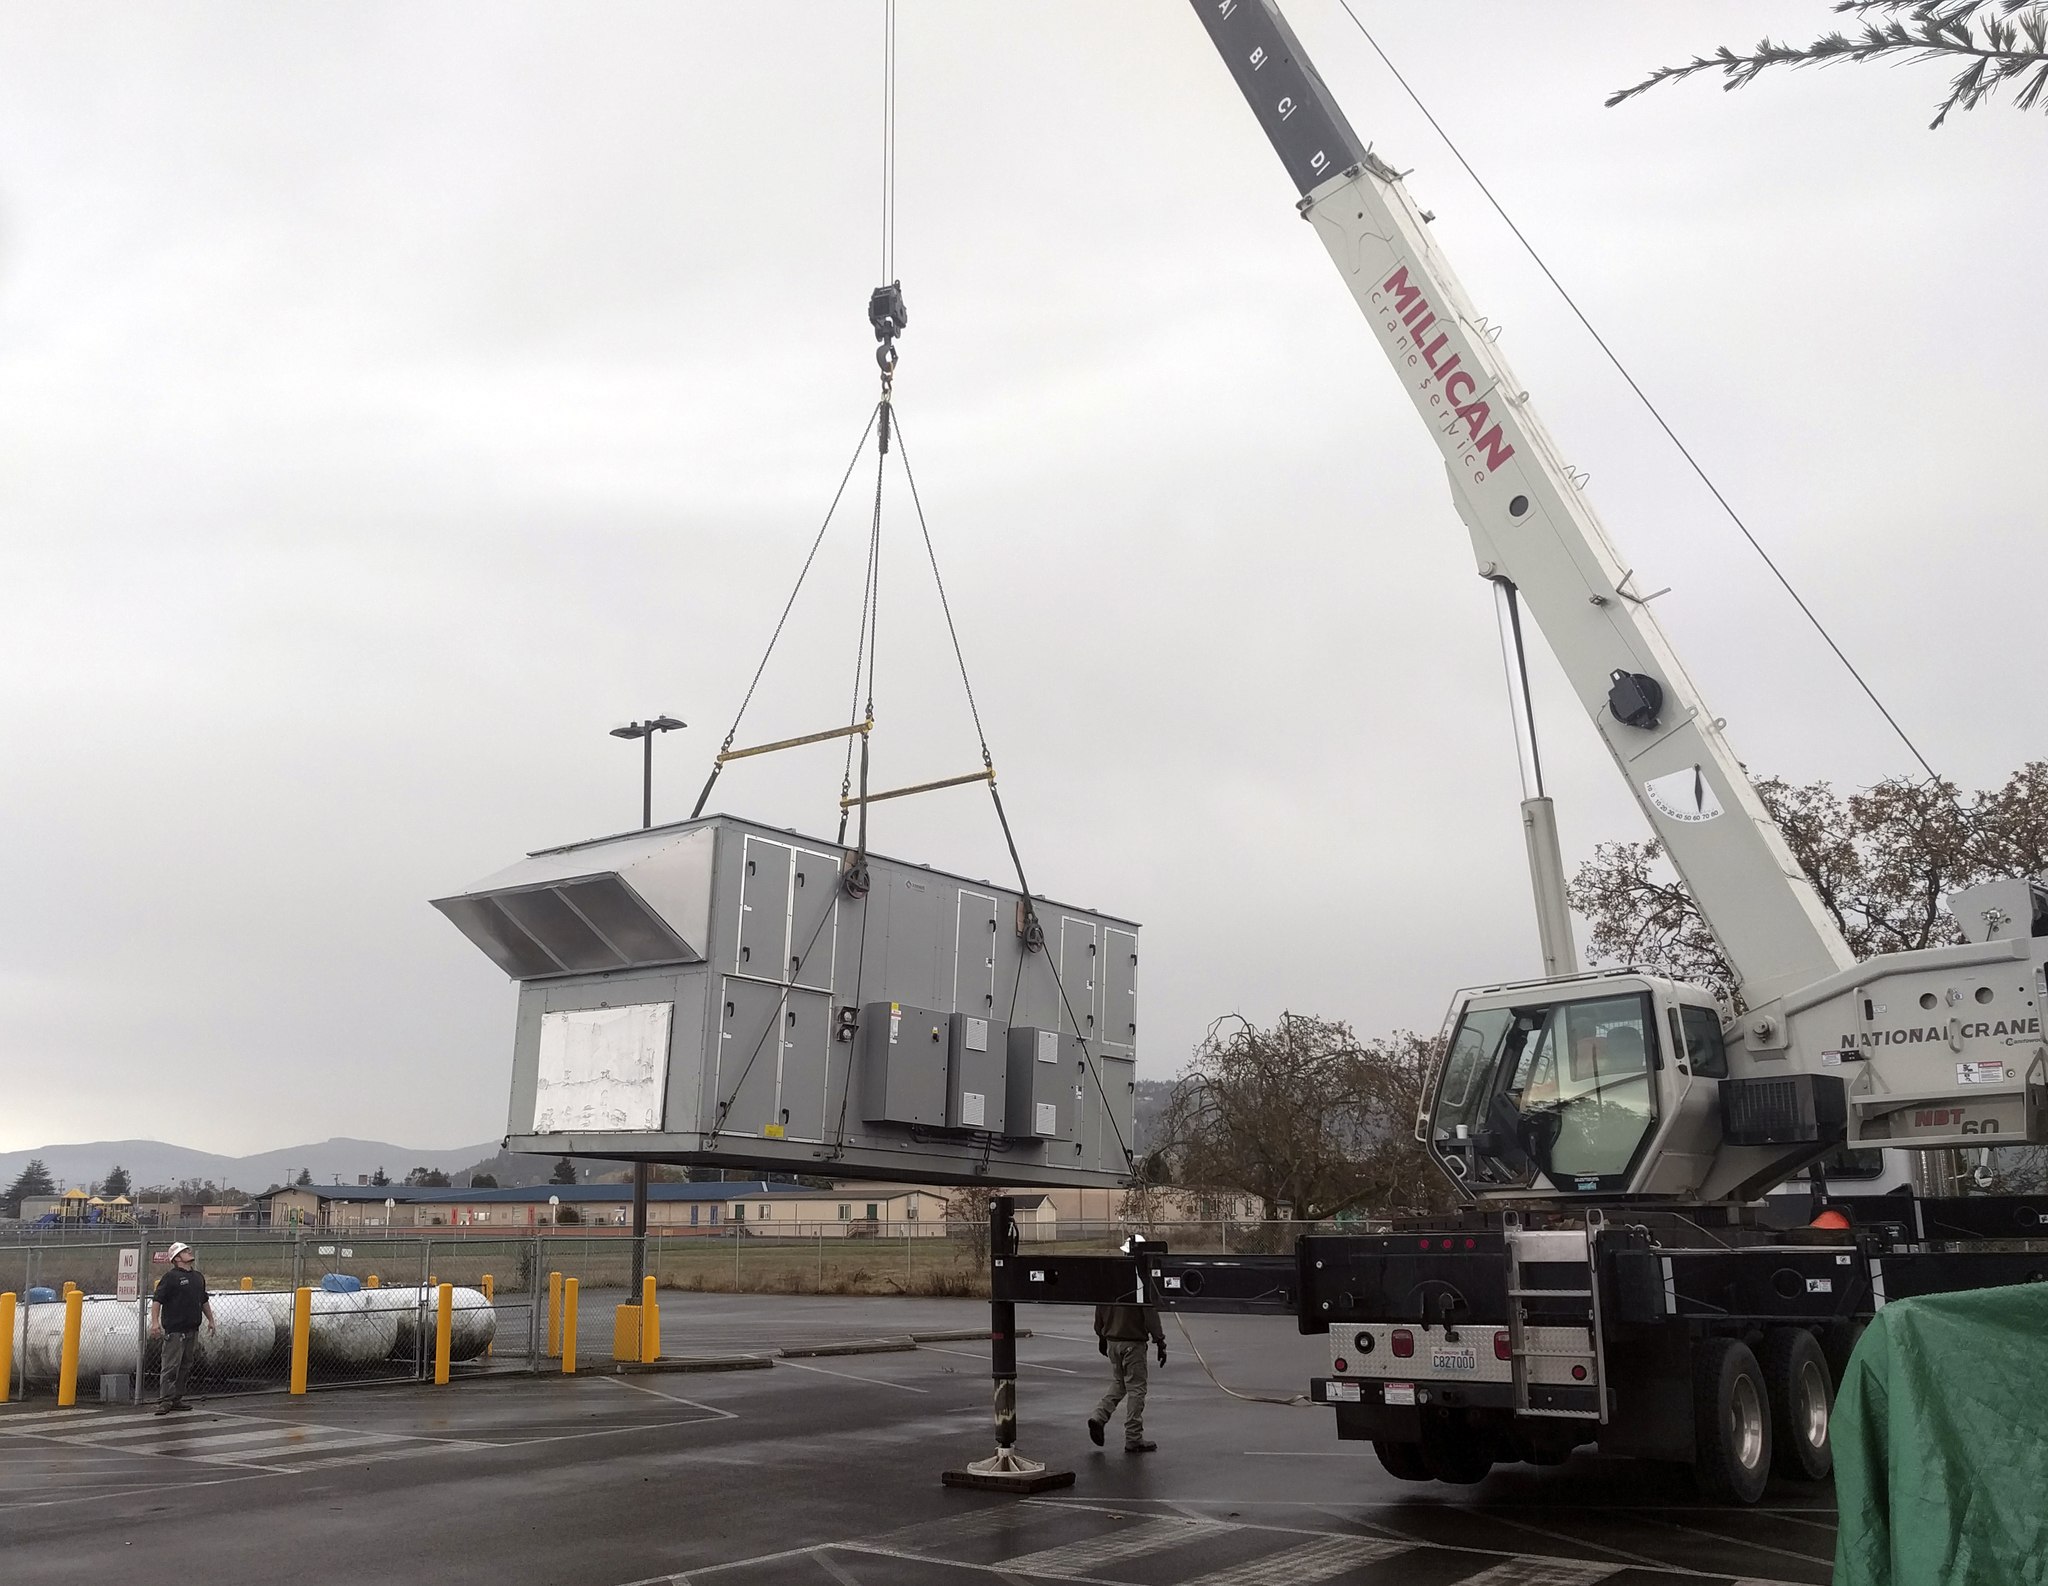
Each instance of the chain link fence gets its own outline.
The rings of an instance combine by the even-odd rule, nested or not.
[[[562,1283],[578,1280],[579,1357],[589,1366],[611,1361],[615,1307],[636,1302],[634,1240],[628,1232],[542,1232],[512,1237],[443,1232],[427,1238],[394,1233],[196,1229],[189,1238],[213,1302],[214,1326],[197,1334],[189,1393],[202,1396],[285,1390],[291,1381],[299,1326],[296,1291],[308,1289],[305,1371],[308,1388],[435,1380],[439,1287],[450,1287],[450,1379],[559,1368]],[[688,1337],[688,1294],[984,1299],[988,1292],[988,1230],[977,1224],[855,1222],[775,1225],[773,1232],[733,1224],[710,1232],[650,1229],[643,1259],[664,1303],[668,1353],[677,1353]],[[78,1399],[142,1403],[158,1396],[164,1345],[149,1332],[149,1296],[166,1270],[174,1230],[84,1230],[0,1245],[0,1290],[18,1296],[10,1389],[15,1398],[53,1395],[59,1372],[67,1285],[82,1291]],[[1183,1253],[1283,1253],[1312,1224],[1239,1222],[1067,1224],[1057,1229],[1021,1228],[1026,1249],[1047,1254],[1112,1252],[1136,1232]]]

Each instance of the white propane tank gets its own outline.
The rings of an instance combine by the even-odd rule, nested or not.
[[[106,1297],[86,1297],[81,1308],[78,1377],[82,1384],[108,1373],[135,1373],[138,1369],[138,1332],[147,1320],[141,1313],[149,1301],[129,1302]],[[274,1334],[267,1315],[228,1302],[229,1296],[214,1296],[215,1326],[211,1331],[202,1322],[194,1365],[200,1377],[243,1377],[261,1367],[271,1353]],[[54,1383],[60,1374],[65,1306],[59,1301],[25,1308],[17,1313],[16,1348],[27,1382]],[[151,1340],[148,1364],[154,1366],[159,1350]]]
[[[395,1319],[397,1328],[396,1351],[401,1358],[412,1357],[416,1348],[429,1358],[433,1352],[437,1319],[437,1290],[415,1286],[364,1291],[366,1296],[375,1298]],[[494,1304],[476,1288],[454,1287],[451,1298],[451,1359],[466,1360],[481,1356],[495,1339],[496,1319]]]
[[[315,1365],[326,1367],[370,1365],[390,1358],[399,1338],[399,1317],[388,1308],[375,1303],[381,1290],[330,1292],[316,1288],[311,1293],[311,1337],[308,1356]],[[290,1310],[287,1305],[285,1327],[289,1338]]]

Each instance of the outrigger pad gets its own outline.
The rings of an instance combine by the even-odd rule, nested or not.
[[[948,1486],[1028,1495],[1074,1485],[1075,1472],[1051,1470],[1042,1463],[1024,1458],[1013,1450],[1000,1447],[990,1459],[974,1462],[962,1469],[943,1471],[941,1484]]]

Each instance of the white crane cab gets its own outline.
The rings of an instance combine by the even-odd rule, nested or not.
[[[1723,1138],[1719,1085],[1730,1076],[1723,1016],[1712,994],[1699,987],[1640,973],[1602,973],[1461,991],[1450,1012],[1443,1059],[1418,1117],[1417,1137],[1469,1197],[1483,1199],[1692,1195],[1701,1187]]]

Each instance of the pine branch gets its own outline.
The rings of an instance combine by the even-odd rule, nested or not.
[[[1892,60],[1907,63],[1942,61],[1961,63],[1929,129],[1939,128],[1952,111],[1973,109],[2019,78],[2027,78],[2015,98],[2016,109],[2048,108],[2048,0],[1834,0],[1833,9],[1863,23],[1854,35],[1834,30],[1802,46],[1765,38],[1746,54],[1724,46],[1681,65],[1657,68],[1640,82],[1611,94],[1605,102],[1610,109],[1661,84],[1719,70],[1727,92],[1746,85],[1771,68]]]

